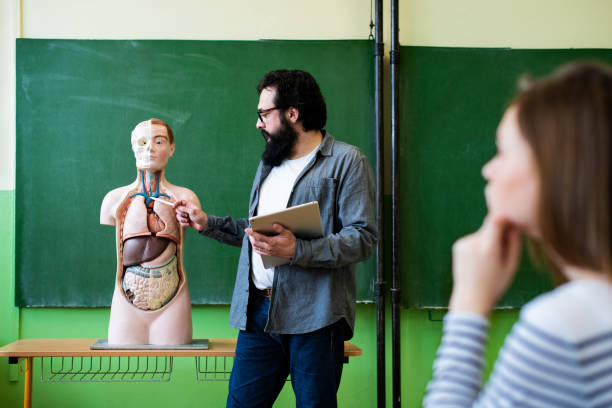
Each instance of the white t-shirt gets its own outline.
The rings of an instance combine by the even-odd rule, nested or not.
[[[309,154],[293,160],[285,159],[280,165],[273,168],[260,187],[257,215],[264,215],[287,208],[288,201],[295,182],[298,176],[315,155],[318,148],[314,148]],[[262,289],[271,288],[273,283],[274,267],[269,268],[265,268],[260,255],[252,250],[252,278],[254,283],[257,288]]]

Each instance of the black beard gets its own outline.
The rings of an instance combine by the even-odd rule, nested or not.
[[[262,129],[262,135],[266,141],[265,151],[262,154],[262,160],[265,165],[269,165],[274,167],[280,165],[290,154],[296,139],[297,139],[297,133],[289,125],[284,117],[281,116],[280,121],[280,127],[276,133],[270,133]]]

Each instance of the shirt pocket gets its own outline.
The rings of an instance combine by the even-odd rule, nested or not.
[[[324,236],[338,231],[336,223],[337,223],[336,211],[337,205],[337,192],[338,180],[333,178],[319,178],[308,183],[308,191],[309,197],[308,201],[317,201],[319,206],[323,226]]]

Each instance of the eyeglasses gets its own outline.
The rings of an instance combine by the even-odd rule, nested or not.
[[[266,115],[272,111],[278,109],[282,109],[282,107],[271,107],[271,108],[260,110],[258,108],[257,113],[258,117],[261,122],[265,122],[264,117]]]

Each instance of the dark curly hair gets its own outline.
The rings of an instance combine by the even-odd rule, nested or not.
[[[299,111],[298,120],[300,120],[305,131],[323,129],[326,123],[327,116],[325,100],[315,79],[309,73],[299,70],[289,70],[283,69],[269,72],[260,80],[257,86],[257,90],[260,95],[264,88],[272,88],[276,90],[275,105],[284,111],[290,107],[293,107]]]

